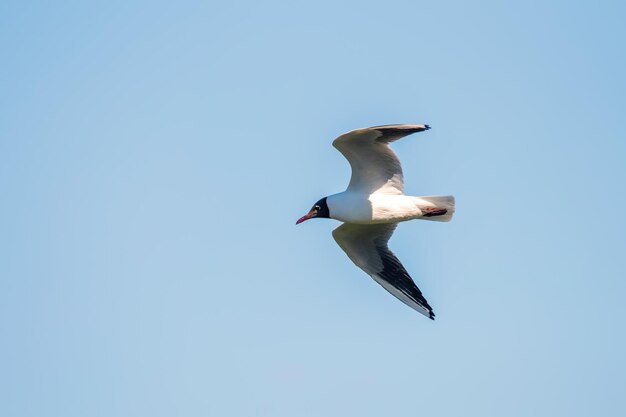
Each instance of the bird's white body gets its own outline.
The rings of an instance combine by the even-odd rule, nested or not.
[[[326,197],[331,218],[344,222],[359,224],[370,224],[393,223],[422,218],[430,220],[445,221],[449,220],[453,214],[454,200],[450,197],[416,197],[399,194],[385,194],[381,193],[367,194],[346,191]],[[444,207],[448,209],[448,213],[444,216],[432,217],[424,217],[424,208]],[[447,200],[442,203],[442,199]]]

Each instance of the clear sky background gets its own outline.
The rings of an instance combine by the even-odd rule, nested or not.
[[[0,13],[0,416],[143,416],[623,416],[626,412],[626,267],[625,2],[540,1],[228,2],[115,1],[1,2]],[[412,222],[400,226],[390,243],[435,309],[437,320],[432,322],[397,301],[351,263],[330,237],[336,221],[319,220],[293,225],[318,198],[344,190],[350,175],[348,164],[331,145],[332,138],[350,129],[388,123],[428,123],[434,128],[393,145],[403,161],[408,194],[455,194],[458,210],[452,223]]]

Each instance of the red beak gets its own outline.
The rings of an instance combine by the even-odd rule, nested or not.
[[[296,225],[297,225],[307,220],[308,220],[314,216],[314,213],[308,213],[308,214],[302,217],[297,220]]]

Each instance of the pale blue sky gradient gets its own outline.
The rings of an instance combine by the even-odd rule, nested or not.
[[[626,255],[625,37],[626,5],[617,1],[444,2],[408,1],[362,2],[215,2],[111,1],[9,2],[0,3],[0,415],[5,416],[412,416],[621,416],[626,414]],[[408,194],[455,194],[458,211],[452,223],[412,222],[400,226],[390,245],[418,283],[438,316],[434,323],[401,304],[350,263],[329,235],[336,221],[294,222],[320,197],[343,190],[349,180],[349,166],[330,144],[335,136],[354,128],[391,123],[429,123],[434,129],[395,143],[404,165]]]

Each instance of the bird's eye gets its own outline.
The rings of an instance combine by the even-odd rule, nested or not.
[[[318,205],[315,205],[314,208],[315,210],[319,210],[322,208]]]

